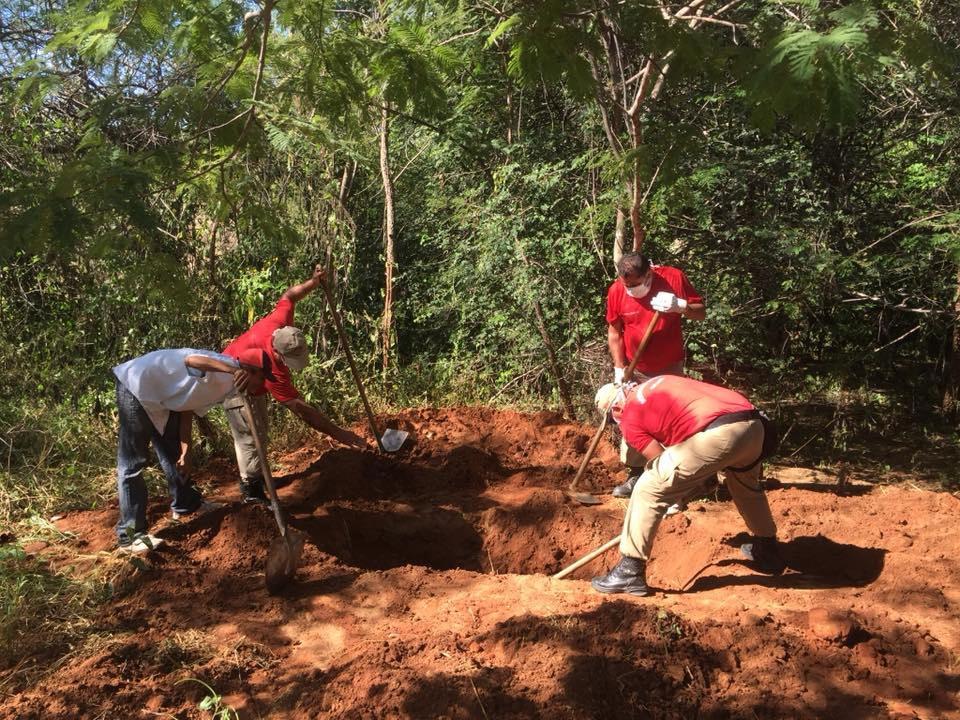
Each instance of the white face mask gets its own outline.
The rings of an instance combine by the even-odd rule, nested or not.
[[[616,424],[620,424],[623,408],[626,402],[626,394],[635,387],[637,383],[631,382],[621,385],[614,400],[611,404],[611,417]],[[612,411],[617,408],[617,412]]]
[[[632,287],[624,286],[626,293],[636,299],[641,299],[649,293],[652,285],[652,276],[639,285]]]

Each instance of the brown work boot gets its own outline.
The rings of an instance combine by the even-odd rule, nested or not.
[[[621,560],[607,575],[593,578],[591,584],[594,589],[603,593],[625,593],[638,596],[646,596],[652,594],[645,582],[645,561],[637,558],[622,556]]]

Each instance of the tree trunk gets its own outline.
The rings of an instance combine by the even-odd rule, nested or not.
[[[218,285],[217,266],[216,239],[220,221],[214,221],[210,233],[207,250],[207,262],[209,297],[210,324],[209,329],[211,340],[215,342],[219,341],[219,325],[220,309],[218,305],[220,296]]]
[[[393,332],[393,291],[394,255],[394,201],[392,180],[389,163],[389,107],[385,104],[382,110],[380,133],[380,165],[384,194],[384,220],[383,231],[385,247],[385,281],[384,308],[382,322],[382,369],[385,376],[389,367]]]
[[[345,206],[350,193],[357,166],[356,160],[350,160],[344,167],[339,188],[338,197],[341,206]]]
[[[642,252],[642,249],[646,234],[645,228],[642,224],[640,214],[640,208],[642,201],[639,191],[640,181],[640,169],[636,168],[632,184],[632,201],[630,211],[632,234],[632,252]]]
[[[542,338],[547,355],[549,364],[557,385],[560,396],[566,412],[569,418],[575,420],[576,416],[570,393],[569,387],[561,372],[554,345],[548,332],[542,305],[538,299],[534,298],[532,302],[538,330]],[[518,239],[516,246],[517,252],[526,269],[525,282],[528,287],[532,285],[531,270],[531,264]]]
[[[626,217],[623,209],[618,207],[616,211],[615,226],[615,233],[613,255],[614,264],[617,264],[624,253],[625,249],[626,229]]]
[[[576,415],[569,388],[561,372],[553,344],[548,332],[540,300],[534,300],[533,306],[539,332],[543,341],[551,368],[558,386],[558,390],[568,418],[576,421]]]
[[[942,408],[944,413],[951,421],[956,422],[960,417],[960,266],[958,266],[956,278],[957,288],[954,298],[953,309],[953,324],[950,343],[945,364],[945,377],[944,392],[942,398]]]

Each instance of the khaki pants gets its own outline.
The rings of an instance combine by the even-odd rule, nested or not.
[[[243,403],[241,395],[234,390],[224,401],[223,405],[234,440],[235,449],[240,475],[243,480],[263,480],[263,472],[252,434],[243,413]],[[266,394],[258,396],[251,397],[251,409],[255,413],[257,420],[266,433],[268,428]],[[267,448],[267,436],[261,438],[265,453]]]
[[[776,527],[765,495],[760,485],[762,462],[743,472],[732,471],[729,466],[744,467],[755,461],[761,455],[764,433],[763,424],[758,419],[732,423],[697,433],[683,442],[665,449],[661,455],[649,462],[634,489],[627,508],[620,545],[621,555],[648,560],[657,529],[666,510],[700,486],[704,479],[719,472],[750,532],[757,537],[776,537]]]
[[[620,458],[622,463],[629,467],[631,475],[635,474],[643,469],[647,461],[639,450],[643,449],[636,449],[629,445],[626,440],[622,437],[620,447]],[[675,375],[682,376],[684,368],[684,361],[682,360],[664,368],[659,372],[654,375],[646,375],[638,371],[633,375],[636,382],[643,382],[654,376],[661,375]]]

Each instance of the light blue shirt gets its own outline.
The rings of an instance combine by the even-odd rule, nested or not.
[[[116,366],[112,369],[119,382],[138,399],[157,431],[163,433],[171,411],[190,411],[198,415],[205,415],[211,407],[222,402],[234,388],[232,374],[220,372],[204,372],[185,366],[186,358],[191,355],[204,355],[221,361],[233,367],[239,367],[238,361],[228,356],[206,350],[182,348],[157,350]]]

